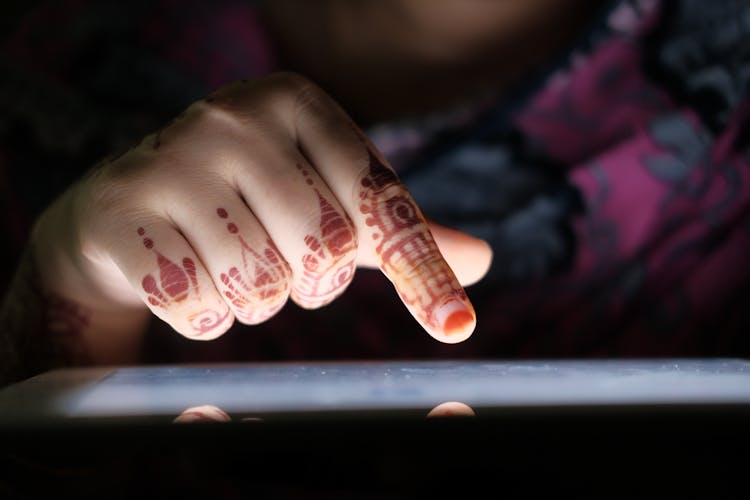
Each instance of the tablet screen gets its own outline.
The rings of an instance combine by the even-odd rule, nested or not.
[[[460,402],[476,410],[492,408],[686,404],[691,405],[722,404],[750,404],[750,362],[736,359],[682,360],[657,360],[533,361],[401,361],[286,363],[133,367],[62,370],[47,373],[0,391],[0,414],[34,416],[34,413],[66,418],[128,417],[164,415],[173,417],[191,406],[212,405],[230,414],[256,415],[322,412],[356,412],[402,410],[428,410],[445,402]]]

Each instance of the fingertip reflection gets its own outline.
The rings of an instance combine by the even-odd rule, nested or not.
[[[191,407],[185,410],[177,417],[173,421],[173,423],[187,423],[210,422],[230,422],[231,418],[228,414],[216,406],[210,405],[201,405],[199,406]]]
[[[440,404],[434,407],[427,415],[428,418],[437,417],[471,417],[476,416],[475,411],[469,406],[461,402],[449,401]]]

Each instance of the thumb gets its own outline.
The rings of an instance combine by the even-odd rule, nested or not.
[[[491,265],[493,254],[491,248],[488,243],[461,231],[441,225],[427,218],[430,230],[437,245],[445,260],[449,265],[462,286],[468,286],[477,282],[485,276]]]

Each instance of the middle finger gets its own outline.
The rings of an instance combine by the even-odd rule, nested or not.
[[[341,294],[352,280],[356,267],[357,239],[354,226],[339,202],[323,179],[298,150],[291,146],[263,151],[255,150],[246,163],[247,171],[236,177],[237,187],[249,207],[258,218],[289,264],[292,272],[291,298],[301,307],[312,309],[329,303]]]

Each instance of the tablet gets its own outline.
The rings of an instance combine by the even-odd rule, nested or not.
[[[741,359],[644,359],[640,360],[476,360],[265,363],[126,367],[57,370],[42,374],[0,390],[0,423],[9,424],[55,420],[65,422],[116,419],[160,419],[172,421],[188,409],[199,407],[215,408],[234,419],[249,418],[271,419],[288,417],[309,418],[314,416],[392,414],[426,415],[444,403],[458,404],[477,415],[522,409],[557,410],[568,408],[637,408],[680,405],[693,406],[750,408],[750,361]]]

